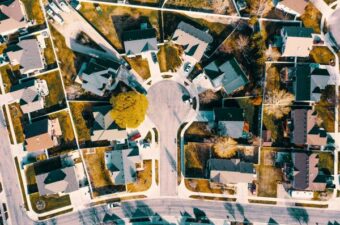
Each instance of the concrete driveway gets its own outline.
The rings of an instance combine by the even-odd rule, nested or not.
[[[148,116],[155,125],[159,133],[160,157],[160,194],[163,196],[173,196],[177,194],[177,132],[180,126],[187,117],[191,109],[191,104],[183,102],[182,97],[184,94],[189,95],[188,91],[181,85],[174,81],[166,80],[162,80],[151,87],[148,91],[147,97],[149,101]]]

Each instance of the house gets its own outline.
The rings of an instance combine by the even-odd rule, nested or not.
[[[197,87],[199,94],[209,89],[216,91],[218,91],[223,88],[224,91],[229,95],[242,88],[248,83],[248,79],[245,73],[241,67],[238,63],[235,58],[226,61],[224,60],[215,60],[207,65],[204,69],[204,73],[201,74],[194,79],[193,82]]]
[[[327,69],[313,68],[308,65],[300,65],[296,67],[295,78],[293,82],[293,88],[295,95],[295,101],[299,101],[316,102],[320,101],[321,93],[326,87],[330,78],[330,75]]]
[[[60,125],[59,120],[58,118],[54,119],[46,119],[39,120],[32,123],[24,127],[25,141],[25,149],[29,152],[39,151],[48,149],[58,145],[58,139],[62,134],[61,128]]]
[[[20,29],[25,28],[29,27],[28,26],[27,21],[26,23],[24,12],[21,5],[20,0],[8,0],[1,3],[0,4],[0,35],[8,35],[13,33]]]
[[[319,158],[317,153],[297,152],[292,152],[293,171],[291,183],[294,190],[307,191],[325,191],[327,183],[327,176],[320,170],[318,166],[319,162]]]
[[[303,14],[304,14],[306,6],[308,5],[309,0],[282,0],[277,3],[275,7],[278,9],[290,14],[297,15],[295,16],[299,17]],[[275,1],[277,0],[273,0]]]
[[[291,115],[292,124],[291,125],[291,143],[298,145],[323,146],[327,145],[327,132],[322,128],[317,125],[317,113],[310,108],[298,108],[292,110]]]
[[[132,147],[134,148],[115,149],[105,152],[105,165],[107,170],[109,170],[112,180],[115,185],[123,185],[135,182],[136,181],[137,169],[136,164],[141,164],[141,158],[139,155],[139,151],[138,147]]]
[[[43,161],[39,161],[33,164],[38,189],[40,196],[50,195],[64,193],[68,193],[76,191],[79,189],[79,183],[76,174],[73,159],[69,156],[63,155],[61,156],[53,157]]]
[[[243,162],[239,159],[209,159],[208,164],[209,171],[210,175],[210,180],[215,183],[229,184],[230,183],[252,183],[256,178],[256,172],[253,163]]]
[[[99,96],[103,96],[107,91],[111,91],[116,87],[117,83],[116,78],[119,72],[120,64],[117,62],[105,60],[101,60],[92,58],[87,62],[83,63],[80,70],[78,74],[78,79],[76,81],[81,84],[83,89],[91,93]]]
[[[226,107],[224,108],[216,108],[213,110],[214,114],[214,120],[217,125],[218,133],[219,135],[224,136],[228,136],[232,138],[241,138],[243,134],[243,130],[245,123],[244,114],[244,110],[240,108]]]
[[[145,53],[152,52],[157,52],[158,50],[156,32],[157,31],[153,28],[149,28],[147,24],[148,23],[142,23],[140,29],[125,31],[122,35],[122,39],[124,44],[125,52],[128,57],[133,57],[138,55],[142,55],[142,57]]]
[[[93,125],[91,129],[91,141],[114,141],[123,142],[128,138],[126,130],[119,127],[113,120],[111,114],[112,106],[110,105],[106,105],[108,106],[99,106],[93,107],[93,115],[94,121]]]
[[[281,48],[282,53],[282,57],[308,57],[313,45],[313,36],[312,38],[313,29],[309,28],[299,27],[289,26],[291,27],[283,27],[281,30],[281,36],[283,40],[282,49]]]
[[[201,30],[189,24],[182,21],[182,22],[179,23],[177,28],[173,35],[172,40],[175,43],[182,46],[187,57],[188,56],[194,58],[197,62],[200,61],[209,44],[213,42],[213,39],[211,35],[207,32]]]
[[[35,79],[30,80],[16,85],[11,86],[9,95],[14,100],[12,101],[18,102],[23,113],[30,113],[39,110],[43,109],[45,104],[44,97],[45,97],[49,94],[49,90],[47,84],[45,80]]]
[[[7,48],[5,52],[9,59],[11,65],[14,66],[20,66],[20,70],[21,74],[26,74],[33,73],[37,71],[41,70],[44,68],[44,64],[42,60],[42,54],[38,41],[34,38],[30,38],[32,39],[25,39],[21,40],[16,44],[12,45]]]

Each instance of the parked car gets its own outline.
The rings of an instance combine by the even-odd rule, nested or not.
[[[152,52],[151,54],[153,62],[156,63],[158,62],[157,56],[155,52]]]
[[[184,70],[186,73],[190,73],[189,72],[192,66],[190,62],[189,61],[186,65],[185,63]]]
[[[120,202],[114,202],[107,204],[107,208],[110,209],[121,206]]]

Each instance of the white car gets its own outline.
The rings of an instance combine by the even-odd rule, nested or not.
[[[114,202],[107,204],[107,208],[110,209],[121,206],[120,202]]]

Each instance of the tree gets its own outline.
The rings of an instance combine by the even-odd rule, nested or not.
[[[214,144],[212,148],[215,154],[222,158],[230,158],[236,155],[236,154],[238,150],[236,141],[229,137],[218,137]]]
[[[135,128],[139,126],[144,120],[147,108],[148,108],[148,102],[147,97],[143,95],[133,91],[128,91],[130,92],[121,93],[111,98],[110,102],[113,106],[111,113],[113,119],[118,126],[122,128]]]
[[[285,90],[280,90],[276,89],[268,93],[268,95],[266,99],[266,104],[264,108],[264,112],[268,115],[274,116],[274,118],[279,119],[286,115],[290,112],[291,108],[289,107],[291,106],[295,96]]]
[[[243,51],[249,44],[249,38],[247,37],[248,36],[240,35],[236,41],[237,46],[236,44],[236,46],[239,50]]]

